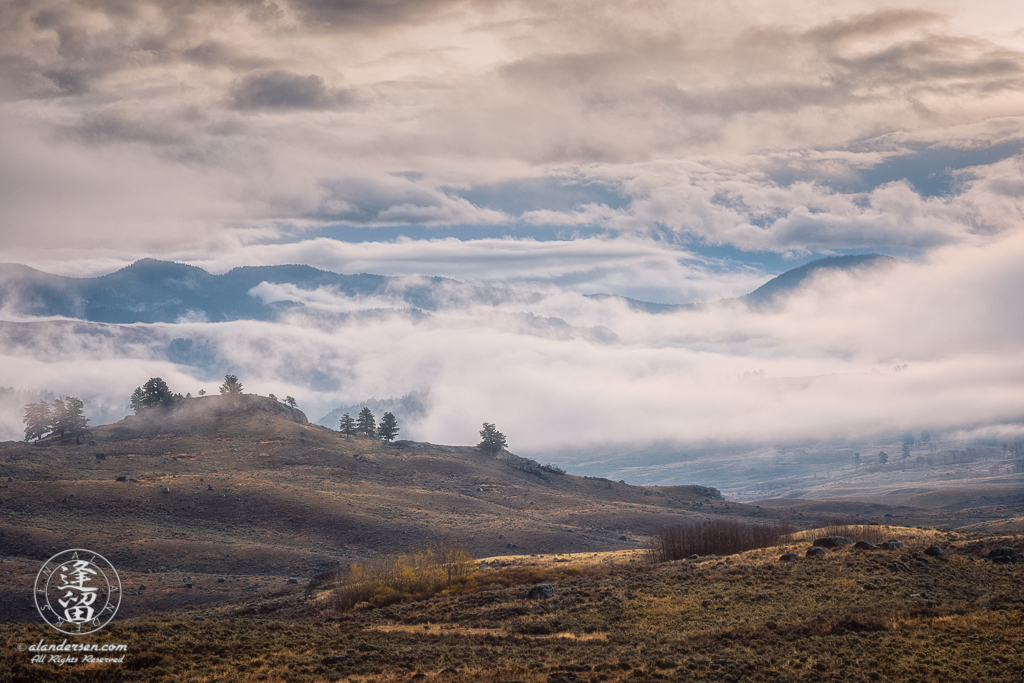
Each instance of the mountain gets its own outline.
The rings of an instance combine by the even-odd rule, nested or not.
[[[0,264],[0,306],[31,316],[60,316],[114,324],[170,322],[192,317],[215,322],[245,319],[272,320],[282,311],[299,304],[288,301],[266,301],[250,292],[260,284],[287,285],[306,291],[326,288],[350,298],[378,297],[383,305],[399,305],[429,311],[461,303],[492,305],[518,300],[534,301],[539,295],[500,288],[474,287],[443,277],[405,278],[366,274],[344,275],[301,265],[239,267],[217,276],[195,266],[152,259],[143,259],[113,273],[93,278],[71,278],[49,274],[18,264]]]
[[[323,288],[334,294],[380,307],[409,308],[427,312],[465,305],[492,306],[535,303],[544,298],[543,294],[507,288],[472,286],[444,277],[393,277],[369,274],[343,275],[303,265],[257,266],[238,267],[218,276],[191,265],[145,258],[113,273],[93,278],[71,278],[49,274],[18,264],[0,264],[0,306],[28,316],[57,316],[116,324],[170,322],[196,318],[214,322],[246,319],[273,320],[283,311],[302,306],[301,295]],[[779,275],[739,300],[758,307],[770,304],[787,292],[793,291],[819,270],[866,268],[897,261],[889,256],[869,254],[865,255],[830,257],[814,261]],[[525,323],[552,333],[589,335],[598,340],[609,340],[607,330],[573,330],[561,319],[532,317]],[[591,298],[623,300],[634,311],[656,314],[693,308],[693,304],[661,304],[604,294]],[[254,290],[264,283],[290,288],[273,301]]]
[[[797,289],[809,278],[818,272],[832,270],[850,270],[875,267],[898,262],[895,258],[879,254],[866,254],[862,255],[832,256],[810,262],[799,267],[785,272],[774,278],[752,292],[738,299],[754,307],[761,307],[773,304],[782,296]]]

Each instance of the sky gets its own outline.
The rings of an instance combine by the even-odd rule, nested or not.
[[[445,442],[470,443],[482,420],[504,425],[511,444],[533,455],[578,443],[624,441],[623,424],[658,440],[820,438],[856,432],[927,426],[973,429],[1020,420],[1022,215],[1024,187],[1024,7],[1003,0],[823,3],[800,0],[705,2],[402,0],[181,2],[0,0],[0,259],[70,276],[102,275],[145,257],[187,262],[219,274],[239,265],[302,263],[337,272],[450,277],[462,282],[542,292],[541,302],[509,309],[451,308],[423,323],[396,314],[350,324],[337,315],[369,303],[331,302],[332,292],[317,292],[309,313],[271,323],[216,324],[195,320],[145,330],[148,339],[186,337],[215,342],[227,367],[250,373],[247,389],[299,397],[312,414],[361,400],[429,391],[431,412],[409,435]],[[194,371],[161,358],[154,341],[100,348],[92,328],[46,328],[44,345],[6,341],[0,385],[59,394],[90,391],[95,418],[116,414],[120,394],[159,372],[186,387],[200,382]],[[583,295],[609,293],[660,303],[710,302],[747,293],[780,272],[828,254],[884,253],[902,260],[881,274],[824,278],[771,314],[724,306],[653,317]],[[579,334],[539,334],[532,316],[560,318]],[[143,333],[106,330],[111,339]],[[266,341],[291,339],[287,350]]]

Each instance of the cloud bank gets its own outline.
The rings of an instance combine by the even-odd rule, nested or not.
[[[751,310],[735,301],[659,314],[637,313],[620,300],[587,298],[572,292],[551,292],[534,299],[510,299],[495,306],[454,304],[427,314],[396,306],[397,299],[352,300],[327,290],[303,291],[286,286],[261,285],[253,294],[269,299],[303,303],[277,321],[112,326],[60,321],[4,324],[2,385],[83,395],[95,406],[125,404],[132,389],[151,376],[161,376],[177,391],[214,390],[223,372],[237,373],[249,391],[294,396],[311,417],[370,398],[425,395],[426,413],[416,423],[403,425],[403,437],[442,443],[472,444],[482,421],[497,423],[516,452],[538,456],[564,448],[654,442],[693,443],[714,441],[754,443],[871,435],[888,431],[973,429],[982,424],[1020,422],[1019,388],[1024,377],[1022,305],[1017,293],[1023,286],[1024,237],[1015,234],[988,246],[938,249],[923,263],[899,262],[876,270],[820,273],[775,308]],[[206,347],[202,359],[170,361],[168,345],[179,337]]]

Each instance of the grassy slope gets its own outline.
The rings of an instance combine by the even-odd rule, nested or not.
[[[557,558],[528,558],[490,563],[478,583],[483,589],[379,608],[337,612],[331,608],[329,590],[305,599],[301,590],[121,622],[108,628],[96,642],[131,641],[129,664],[95,671],[103,680],[268,681],[406,681],[419,670],[432,680],[477,681],[629,680],[804,681],[1020,681],[1024,667],[1016,653],[1024,630],[1024,572],[1020,565],[1001,567],[978,559],[990,547],[1006,543],[1021,545],[1022,538],[973,540],[961,535],[893,528],[890,533],[908,544],[898,552],[840,549],[823,558],[780,563],[779,554],[790,549],[802,555],[808,543],[745,553],[723,561],[677,562],[654,566],[625,558],[575,556],[570,560],[581,568],[569,578]],[[51,666],[30,666],[15,650],[16,644],[53,636],[38,625],[8,626],[0,664],[0,680],[65,680],[70,671]],[[534,602],[524,598],[530,583],[554,577],[554,598]],[[920,562],[925,545],[937,542],[948,547],[949,559]],[[893,571],[891,562],[903,556],[909,569]],[[504,587],[509,571],[524,583]]]

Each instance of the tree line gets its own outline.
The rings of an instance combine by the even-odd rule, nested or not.
[[[82,437],[89,434],[88,426],[89,420],[83,413],[83,402],[77,397],[67,396],[53,401],[52,405],[43,400],[27,405],[23,421],[25,425],[25,441],[38,441],[45,437],[57,435],[61,442],[67,437],[74,438],[79,445]]]

